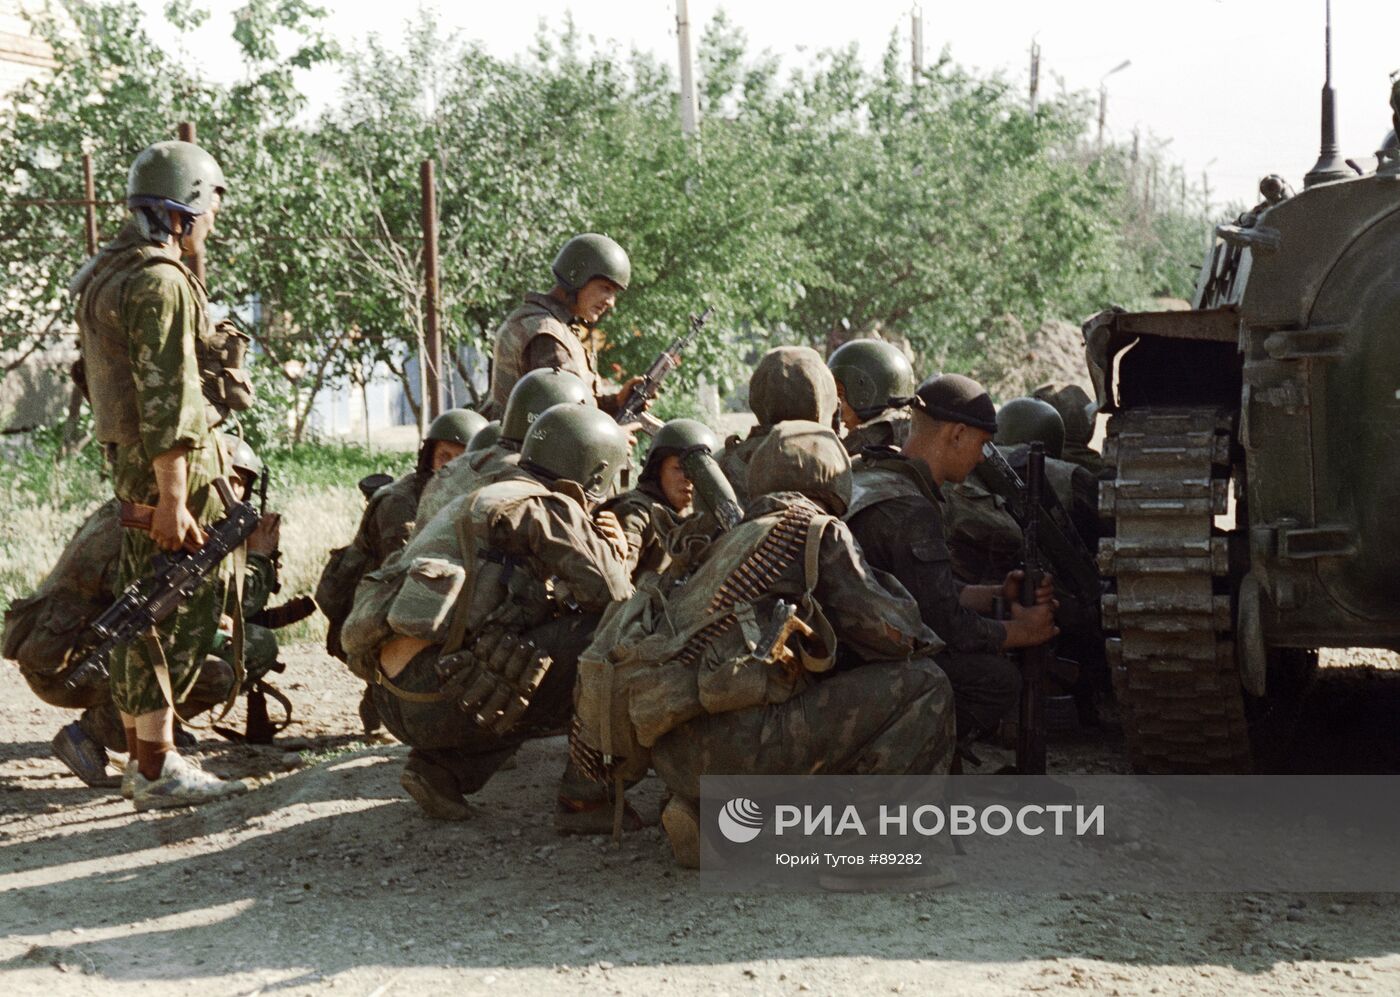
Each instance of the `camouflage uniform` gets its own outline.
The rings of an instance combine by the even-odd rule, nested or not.
[[[768,351],[760,361],[750,379],[749,404],[758,421],[746,438],[730,436],[717,460],[721,469],[732,485],[740,504],[746,506],[749,499],[747,474],[750,461],[776,423],[789,420],[805,420],[829,426],[836,411],[838,401],[834,379],[819,355],[809,348],[785,346]]]
[[[490,419],[501,419],[513,385],[528,371],[541,368],[554,368],[567,371],[579,377],[599,401],[599,406],[611,414],[616,413],[616,404],[610,395],[605,394],[592,343],[594,331],[574,317],[566,305],[550,295],[532,292],[525,296],[524,303],[507,317],[495,333],[490,399],[483,413]]]
[[[865,421],[847,433],[842,441],[848,453],[853,457],[858,456],[865,447],[902,447],[908,438],[911,424],[911,415],[908,409],[898,408],[888,408],[878,416]]]
[[[188,507],[199,524],[207,525],[221,517],[223,509],[211,484],[213,478],[227,473],[226,459],[214,433],[201,379],[197,344],[208,335],[207,298],[203,284],[185,267],[142,240],[130,223],[116,239],[85,265],[74,280],[81,351],[98,440],[107,445],[114,491],[123,500],[155,505],[159,496],[151,460],[176,448],[187,448]],[[227,582],[235,568],[231,557],[157,630],[177,703],[188,694],[215,639],[221,612],[240,613],[237,604],[226,604]],[[167,704],[155,676],[156,659],[143,641],[116,648],[110,662],[113,696],[119,709],[133,716],[162,710]],[[120,588],[149,573],[158,548],[145,532],[123,529],[117,583]]]
[[[753,459],[749,485],[763,496],[752,503],[742,524],[717,539],[684,582],[667,596],[667,611],[679,628],[704,618],[718,585],[762,542],[788,509],[805,508],[817,520],[819,533],[808,532],[802,553],[790,562],[752,605],[756,620],[769,619],[778,598],[804,606],[804,614],[824,641],[834,639],[835,665],[830,670],[789,673],[769,665],[758,703],[717,712],[696,711],[658,737],[651,749],[651,762],[673,793],[693,806],[699,795],[699,777],[709,774],[927,774],[947,771],[953,754],[953,722],[949,681],[928,656],[942,644],[919,620],[917,608],[896,581],[871,569],[846,525],[826,513],[843,511],[850,494],[849,464],[834,434],[822,425],[786,421]],[[647,682],[666,670],[654,667],[635,676],[630,691],[633,715],[647,694]],[[742,654],[739,626],[714,640]],[[815,578],[808,576],[807,544],[816,543]],[[728,670],[711,671],[732,684]]]
[[[962,586],[955,578],[943,521],[943,499],[925,463],[907,458],[893,450],[867,450],[856,463],[853,501],[845,518],[871,565],[893,574],[915,598],[924,622],[947,643],[948,650],[936,658],[953,685],[960,736],[990,732],[1015,705],[1019,694],[1019,672],[1001,650],[1006,638],[1005,628],[997,621],[982,617],[959,603]]]
[[[600,507],[600,511],[611,511],[617,518],[626,537],[629,550],[627,564],[629,574],[634,580],[645,573],[661,574],[671,561],[665,545],[666,532],[677,521],[657,481],[644,480],[635,488],[611,499]]]
[[[415,518],[420,527],[426,524],[453,500],[497,479],[519,464],[519,445],[510,441],[499,441],[485,450],[465,453],[450,461],[428,480],[419,499]]]
[[[477,791],[529,735],[567,724],[578,655],[588,643],[599,616],[610,603],[628,598],[632,588],[623,563],[589,516],[582,491],[570,481],[558,481],[551,485],[522,470],[505,473],[499,481],[454,500],[434,521],[432,528],[419,532],[397,560],[405,566],[424,558],[461,559],[458,527],[470,531],[483,545],[483,556],[464,566],[468,574],[451,614],[470,614],[473,601],[490,603],[483,622],[464,638],[466,648],[488,628],[498,628],[532,642],[554,659],[521,722],[503,736],[480,727],[447,697],[435,702],[412,702],[397,695],[382,682],[374,686],[374,699],[388,730],[411,747],[410,764],[427,765],[449,774],[463,795]],[[424,648],[391,682],[394,688],[407,693],[439,693],[445,682],[437,666],[445,657],[443,643]],[[509,579],[505,596],[493,588],[476,591],[488,563],[505,566],[497,577]]]

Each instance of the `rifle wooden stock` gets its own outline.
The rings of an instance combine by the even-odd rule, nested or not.
[[[120,501],[120,522],[122,527],[146,531],[150,531],[155,511],[153,506],[139,503]]]

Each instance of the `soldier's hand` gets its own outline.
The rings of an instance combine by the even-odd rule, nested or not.
[[[1022,585],[1025,577],[1025,572],[1019,568],[1008,573],[1002,587],[1002,596],[1008,604],[1020,602]],[[1036,590],[1035,601],[1037,605],[1046,605],[1054,603],[1054,578],[1048,573],[1043,573],[1039,578]]]
[[[625,560],[628,554],[628,546],[625,534],[614,513],[606,510],[595,513],[594,519],[601,532],[617,553],[619,557]]]
[[[175,551],[185,548],[191,551],[198,550],[205,542],[205,535],[194,517],[182,502],[170,502],[162,495],[155,508],[149,533],[153,542],[162,550]]]
[[[627,380],[616,394],[615,398],[617,407],[620,408],[626,405],[632,393],[640,384],[644,382],[645,378],[640,375],[636,375]],[[649,399],[643,407],[644,412],[650,406],[651,402]]]
[[[1055,604],[1052,602],[1028,607],[1015,603],[1011,604],[1012,619],[1008,631],[1007,647],[1026,647],[1037,646],[1050,640],[1059,634],[1060,630],[1055,624],[1054,615]]]
[[[270,557],[274,555],[280,546],[280,514],[274,513],[267,513],[261,517],[258,524],[248,538],[247,543],[248,552]]]

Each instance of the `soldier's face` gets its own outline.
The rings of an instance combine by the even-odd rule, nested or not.
[[[439,440],[434,442],[430,463],[432,471],[436,472],[453,459],[465,452],[465,445],[457,442]]]
[[[659,476],[661,489],[669,506],[676,512],[683,512],[691,506],[694,493],[694,486],[684,473],[680,457],[675,455],[669,455],[663,458]]]
[[[202,214],[194,217],[192,224],[182,234],[179,240],[182,252],[186,255],[194,255],[202,250],[208,237],[215,230],[216,218],[221,206],[221,197],[216,193],[213,198],[210,209]]]
[[[836,381],[836,386],[839,403],[838,409],[842,425],[849,431],[856,428],[861,424],[861,420],[852,406],[847,403],[843,384]]]
[[[573,310],[575,317],[589,325],[597,324],[614,306],[622,287],[605,277],[593,277],[578,292]]]

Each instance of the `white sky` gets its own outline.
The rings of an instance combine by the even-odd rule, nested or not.
[[[1137,126],[1169,143],[1163,157],[1185,165],[1194,183],[1208,169],[1215,202],[1253,202],[1259,177],[1279,171],[1296,186],[1317,157],[1319,96],[1323,75],[1323,0],[984,0],[923,3],[925,57],[930,64],[945,45],[958,63],[1002,73],[1024,86],[1028,78],[1028,48],[1033,35],[1041,44],[1041,93],[1058,89],[1057,76],[1068,89],[1096,91],[1101,75],[1128,58],[1132,65],[1109,79],[1108,131],[1123,139]],[[901,51],[908,53],[910,0],[780,2],[776,0],[690,0],[690,16],[694,38],[720,6],[747,34],[752,51],[771,50],[794,67],[821,50],[856,42],[869,62],[879,59],[894,28],[901,32]],[[436,12],[445,29],[459,29],[503,58],[525,52],[541,19],[557,19],[570,9],[582,33],[651,51],[674,64],[676,54],[674,0],[517,0],[448,2]],[[1400,67],[1400,2],[1337,0],[1334,6],[1334,86],[1338,92],[1338,133],[1344,155],[1360,158],[1374,152],[1389,124],[1389,72]],[[397,39],[415,7],[376,0],[319,0],[329,11],[332,33],[351,45],[371,33]],[[229,33],[236,0],[203,0],[214,13],[195,48],[210,76],[233,79],[240,71]],[[325,72],[302,81],[316,105],[334,98],[338,81]],[[159,22],[165,0],[140,0],[158,37],[169,37]]]

